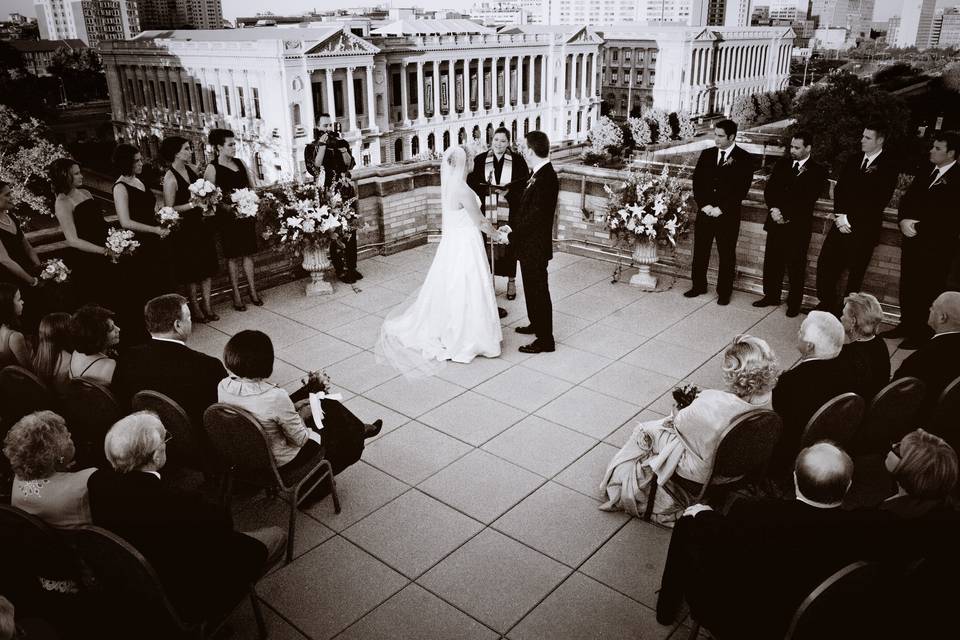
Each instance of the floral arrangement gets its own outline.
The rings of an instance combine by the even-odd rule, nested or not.
[[[189,190],[191,194],[191,204],[196,207],[202,209],[205,214],[213,214],[217,205],[222,200],[222,191],[215,185],[201,177],[189,186]]]
[[[67,281],[71,272],[62,259],[55,258],[46,260],[41,266],[39,277],[41,281],[61,284]]]
[[[299,254],[306,247],[334,242],[343,247],[345,237],[353,230],[357,217],[353,207],[356,199],[352,185],[346,177],[334,182],[326,190],[318,183],[283,183],[269,192],[264,193],[258,204],[267,228],[263,237],[275,240]]]
[[[106,255],[112,262],[117,263],[121,257],[131,255],[140,245],[139,241],[134,239],[134,232],[126,229],[113,228],[108,231],[105,243]]]
[[[659,175],[647,171],[633,172],[616,192],[607,185],[603,187],[608,195],[608,202],[604,218],[606,226],[616,243],[632,246],[638,242],[654,242],[675,247],[677,238],[686,234],[690,225],[689,221],[693,210],[691,190],[682,185],[678,178],[669,175],[667,167]]]
[[[180,223],[181,219],[180,215],[172,207],[164,206],[158,211],[157,215],[160,225],[164,228],[172,230],[174,228]]]
[[[230,197],[232,203],[233,203],[236,216],[239,219],[252,218],[258,214],[260,198],[254,190],[247,188],[235,190]]]

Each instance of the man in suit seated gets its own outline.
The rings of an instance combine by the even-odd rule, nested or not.
[[[202,430],[203,413],[211,405],[217,402],[217,385],[229,375],[220,360],[185,346],[192,332],[191,316],[187,300],[179,294],[166,294],[147,301],[144,312],[146,325],[152,340],[128,349],[120,360],[114,378],[114,387],[126,402],[139,391],[150,390],[167,395],[182,407],[195,427]]]
[[[662,625],[673,621],[683,597],[688,602],[692,616],[716,638],[753,639],[782,638],[796,608],[818,584],[857,557],[857,543],[867,532],[870,518],[840,508],[853,478],[853,463],[849,456],[833,443],[819,442],[799,452],[793,474],[796,497],[791,499],[736,500],[725,517],[702,503],[688,508],[675,527],[669,550],[656,612]]]
[[[834,397],[853,390],[856,386],[856,378],[853,369],[845,359],[838,358],[844,344],[845,334],[842,323],[832,314],[820,311],[812,311],[804,320],[798,333],[798,349],[802,357],[795,365],[781,374],[772,393],[772,407],[782,418],[783,428],[780,438],[774,450],[770,465],[770,476],[778,480],[784,480],[799,449],[803,430],[809,420],[822,405]]]
[[[949,383],[960,375],[960,293],[951,291],[940,294],[932,304],[928,318],[928,324],[934,332],[934,337],[905,359],[894,375],[894,379],[912,376],[923,380],[926,386],[926,397],[925,406],[928,413],[934,409],[943,391]]]
[[[122,537],[144,555],[156,572],[169,598],[180,614],[188,620],[203,620],[221,614],[284,553],[286,535],[279,527],[269,527],[246,534],[234,531],[228,511],[205,502],[199,493],[174,489],[165,484],[160,473],[166,461],[167,432],[157,416],[149,412],[138,412],[125,417],[112,426],[105,437],[104,448],[112,469],[99,469],[87,480],[93,523]]]

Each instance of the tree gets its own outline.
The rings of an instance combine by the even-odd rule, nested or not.
[[[692,139],[696,134],[696,130],[692,120],[691,114],[687,110],[683,110],[674,114],[677,121],[677,137],[682,140]]]
[[[68,101],[80,102],[108,98],[105,76],[100,58],[96,50],[91,48],[81,49],[70,49],[63,47],[55,52],[47,69],[50,74],[62,81],[65,96]]]
[[[654,142],[659,143],[665,143],[671,139],[673,132],[670,122],[669,114],[665,111],[661,109],[650,109],[644,113],[644,116],[650,126],[652,133]]]
[[[636,147],[644,147],[652,142],[652,133],[649,125],[646,120],[641,117],[633,117],[628,119],[628,123],[633,140]]]
[[[777,118],[777,113],[774,108],[774,104],[770,93],[762,93],[753,95],[756,114],[756,123],[764,123],[772,121]]]
[[[601,116],[590,130],[588,137],[591,147],[592,153],[603,153],[609,147],[621,147],[623,144],[623,134],[619,126],[607,116]]]
[[[732,105],[731,110],[731,118],[742,126],[748,126],[753,124],[757,119],[757,112],[752,97],[748,95],[737,98]]]
[[[8,106],[0,105],[0,179],[10,185],[14,204],[13,213],[23,221],[37,214],[52,215],[50,204],[52,192],[46,173],[48,165],[57,158],[66,156],[65,151],[46,137],[46,127],[37,119],[19,114]]]
[[[818,135],[814,149],[814,157],[837,170],[852,156],[860,153],[860,140],[864,126],[876,120],[886,124],[890,133],[885,142],[887,147],[894,146],[907,135],[910,125],[910,113],[903,99],[871,85],[868,81],[846,72],[830,74],[823,82],[809,88],[797,96],[793,113],[797,121],[791,131],[800,130],[810,131]]]
[[[943,87],[954,92],[960,93],[960,63],[954,63],[943,71],[941,79]]]

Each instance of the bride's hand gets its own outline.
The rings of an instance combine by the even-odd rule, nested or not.
[[[480,230],[486,235],[490,236],[496,233],[496,229],[493,225],[489,220],[484,220],[480,226]]]

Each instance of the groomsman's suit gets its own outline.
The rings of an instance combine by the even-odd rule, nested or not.
[[[905,337],[923,339],[932,335],[927,323],[930,306],[939,294],[945,291],[953,260],[957,256],[960,245],[960,169],[955,161],[942,175],[936,167],[918,174],[901,200],[898,215],[899,220],[917,220],[916,237],[902,237],[900,277],[900,329]]]
[[[710,205],[719,207],[723,213],[718,217],[710,217],[701,210],[697,215],[694,232],[694,250],[692,268],[693,291],[704,293],[707,289],[707,270],[713,241],[716,237],[719,262],[717,293],[720,300],[729,299],[732,291],[736,267],[736,247],[740,226],[741,204],[748,192],[752,181],[753,171],[752,158],[748,152],[735,144],[725,150],[717,147],[706,149],[701,153],[693,174],[693,190],[698,210]]]
[[[797,313],[802,303],[806,266],[806,256],[812,229],[813,211],[818,198],[823,193],[827,180],[827,170],[809,156],[804,160],[794,160],[786,156],[777,162],[764,190],[765,203],[769,209],[778,209],[785,222],[777,223],[769,213],[763,227],[767,233],[763,269],[764,299],[771,302],[780,301],[783,277],[785,270],[789,278],[788,313]]]
[[[842,233],[835,224],[830,229],[822,247],[817,266],[817,281],[818,309],[839,314],[841,304],[836,287],[844,269],[849,269],[846,293],[860,291],[865,273],[881,232],[883,213],[897,184],[898,174],[897,160],[890,153],[883,149],[872,160],[862,152],[849,160],[842,170],[834,190],[834,213],[846,215],[852,229],[850,233]]]
[[[516,250],[520,264],[527,312],[531,328],[540,347],[547,350],[553,350],[555,346],[552,321],[552,304],[549,291],[547,267],[552,255],[552,241],[554,218],[558,199],[559,183],[557,175],[551,163],[548,161],[533,171],[522,196],[516,225],[506,239]]]

